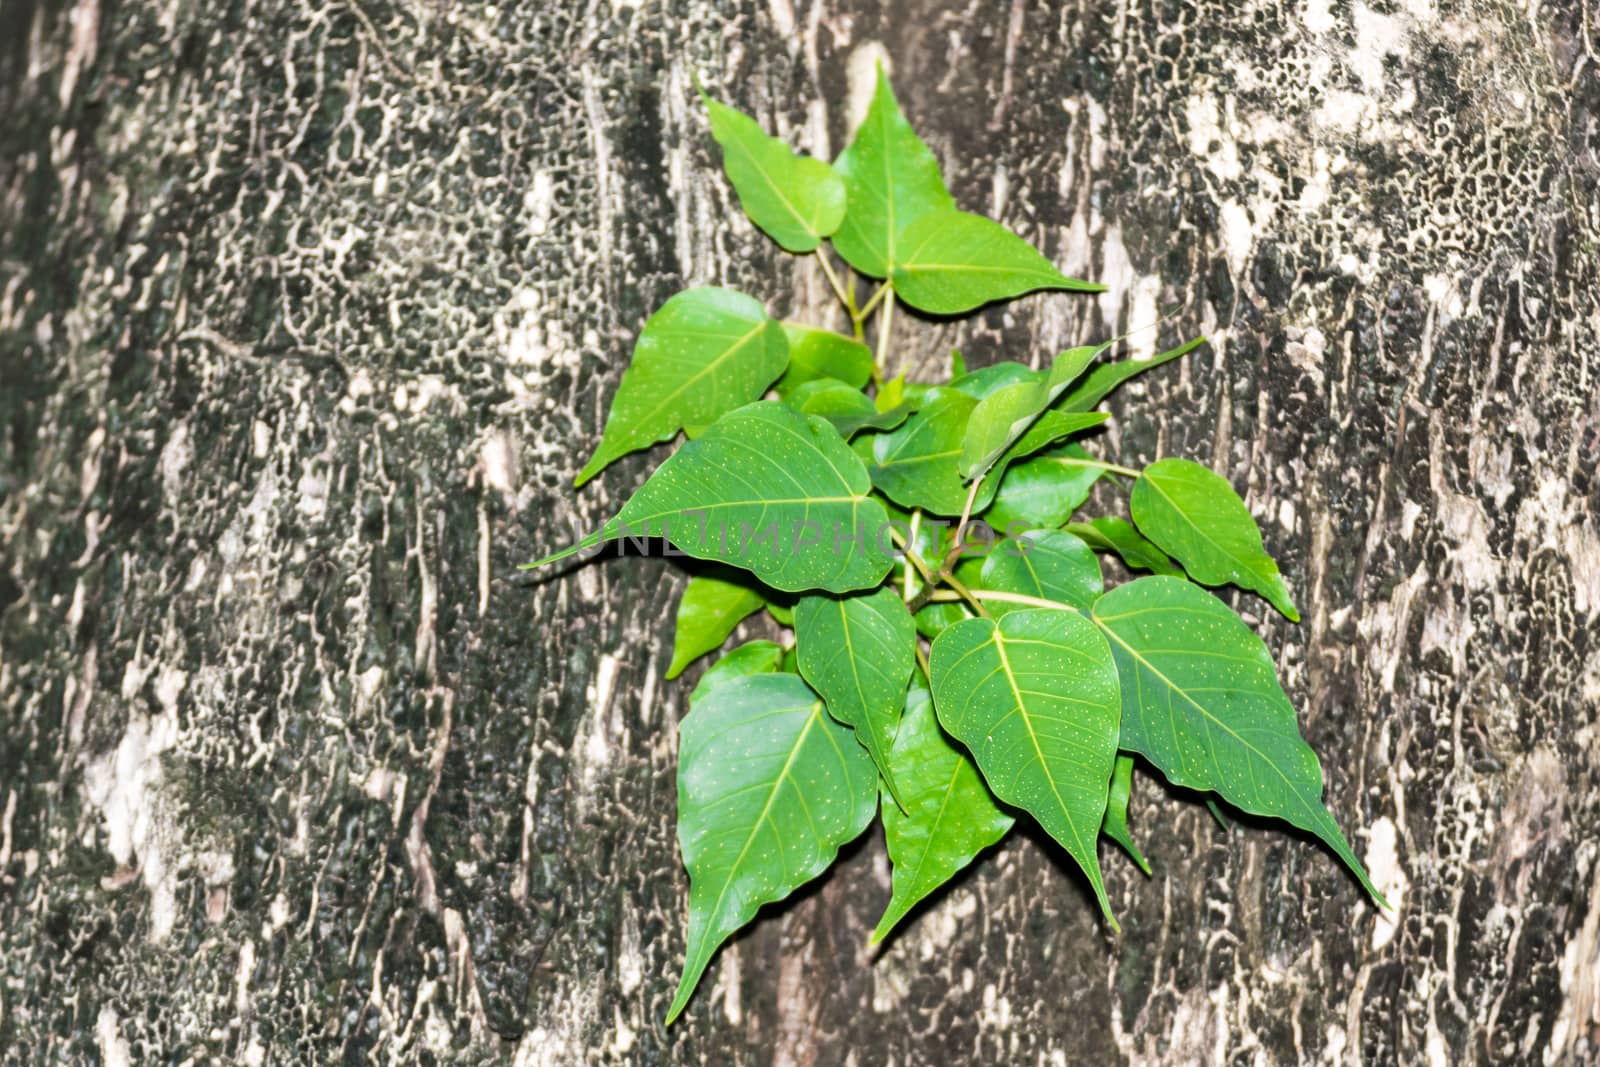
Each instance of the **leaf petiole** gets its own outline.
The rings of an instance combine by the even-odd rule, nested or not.
[[[853,322],[858,322],[860,317],[856,309],[852,295],[846,290],[829,260],[823,246],[819,245],[814,252],[835,295],[850,316]]]
[[[1133,468],[1091,459],[1084,459],[1067,456],[1053,456],[1051,461],[1061,466],[1072,466],[1097,469],[1135,479],[1139,478],[1142,472]]]

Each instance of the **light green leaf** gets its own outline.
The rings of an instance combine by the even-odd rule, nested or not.
[[[981,400],[970,417],[964,441],[960,467],[961,475],[969,480],[988,471],[1013,443],[1020,439],[1042,414],[1106,346],[1084,346],[1066,351],[1056,357],[1047,371],[1036,373],[1026,380],[1000,388]]]
[[[783,591],[825,590],[842,593],[879,584],[893,564],[884,530],[888,518],[880,502],[869,497],[871,485],[863,465],[825,420],[799,414],[776,402],[757,402],[723,416],[700,439],[686,443],[660,466],[600,534],[577,547],[616,537],[662,537],[694,557],[716,560],[751,571],[766,584]]]
[[[678,784],[679,843],[690,878],[688,935],[683,976],[665,1021],[670,1024],[682,1011],[717,947],[753,917],[761,905],[779,900],[826,870],[843,845],[864,831],[876,811],[876,767],[848,730],[827,716],[821,699],[793,674],[761,674],[725,682],[694,706],[680,724]]]
[[[716,688],[733,680],[752,675],[777,672],[780,668],[784,653],[782,647],[771,641],[755,640],[736,647],[721,657],[707,669],[690,695],[691,706],[706,698]]]
[[[949,207],[923,216],[905,228],[899,242],[902,257],[891,273],[895,295],[914,308],[932,314],[959,314],[987,304],[1041,289],[1058,289],[1100,293],[1105,286],[1065,277],[1031,246],[997,222]]]
[[[869,594],[841,597],[814,595],[800,598],[795,609],[797,659],[801,674],[825,699],[829,712],[837,720],[853,728],[878,767],[892,795],[899,803],[899,789],[890,765],[889,750],[896,733],[914,665],[916,634],[914,624],[899,594],[891,587],[882,587]]]
[[[784,321],[783,327],[789,350],[789,366],[775,387],[780,396],[787,396],[806,382],[822,379],[837,379],[857,389],[863,388],[872,375],[873,359],[870,349],[856,340],[834,332]]]
[[[666,674],[668,680],[677,677],[687,665],[702,655],[719,647],[742,619],[761,609],[765,601],[761,594],[739,583],[710,576],[695,576],[688,581],[680,600],[676,622],[673,657]]]
[[[1323,840],[1357,876],[1377,901],[1385,903],[1322,802],[1323,778],[1316,755],[1300,736],[1293,707],[1276,680],[1272,658],[1263,642],[1218,598],[1189,582],[1169,577],[1147,577],[1119,586],[1096,602],[1092,616],[1110,640],[1122,681],[1123,705],[1121,747],[1145,756],[1175,785],[1220,794],[1229,804],[1256,815],[1281,818]]]
[[[1135,483],[1129,501],[1134,524],[1162,549],[1179,560],[1194,580],[1210,586],[1232,583],[1259,593],[1291,621],[1300,620],[1275,562],[1263,547],[1261,534],[1250,512],[1225,479],[1204,467],[1184,459],[1168,458],[1149,465]]]
[[[1101,831],[1122,847],[1146,876],[1152,874],[1148,863],[1129,832],[1127,824],[1127,809],[1130,798],[1134,760],[1130,755],[1118,754],[1108,793],[1107,809]]]
[[[1121,709],[1116,668],[1105,640],[1087,618],[1069,609],[1015,611],[997,620],[969,619],[951,626],[934,641],[930,656],[932,691],[940,723],[971,751],[989,787],[1004,802],[1027,810],[1084,870],[1109,923],[1118,928],[1105,895],[1096,848],[1116,752]]]
[[[1039,373],[1024,364],[1014,361],[1001,361],[991,365],[959,375],[952,380],[950,387],[965,393],[977,400],[982,400],[999,390],[1012,385],[1035,380]]]
[[[893,866],[892,897],[873,934],[872,943],[881,942],[897,923],[919,902],[969,864],[984,849],[1002,839],[1015,820],[998,806],[972,762],[946,738],[936,720],[929,693],[918,685],[910,691],[904,715],[890,755],[904,795],[904,811],[892,804],[883,804],[882,813],[888,852]]]
[[[821,379],[803,384],[784,399],[786,404],[800,412],[821,417],[829,421],[843,438],[848,439],[863,429],[890,429],[902,423],[911,413],[911,406],[904,404],[881,412],[867,396],[843,382],[829,379]]]
[[[797,155],[783,141],[767,135],[753,119],[702,94],[714,136],[723,149],[725,171],[738,194],[742,208],[754,223],[788,252],[807,254],[837,229],[846,211],[846,190],[842,180],[825,161]]]
[[[728,411],[757,398],[783,371],[788,352],[782,329],[754,299],[731,290],[711,287],[683,291],[670,298],[645,324],[613,401],[599,447],[575,480],[579,487],[620,456],[669,439],[685,426],[706,426]]]
[[[1069,533],[1055,530],[1036,530],[1024,533],[1017,539],[1000,542],[983,561],[979,583],[983,589],[1019,594],[1066,604],[1088,610],[1103,591],[1103,578],[1094,552],[1081,540]],[[1017,609],[1018,605],[996,600],[985,606],[996,617]]]
[[[965,358],[959,349],[952,349],[950,360],[951,367],[950,374],[952,381],[958,380],[968,374],[968,370]]]
[[[1093,370],[1065,396],[1061,403],[1062,410],[1091,410],[1120,385],[1131,378],[1185,355],[1205,342],[1206,338],[1200,337],[1174,349],[1161,353],[1147,360],[1127,360],[1101,365]]]
[[[870,277],[887,278],[898,261],[899,236],[909,224],[928,213],[954,205],[942,179],[937,161],[903,116],[886,76],[880,66],[873,100],[851,143],[833,164],[847,191],[848,211],[833,238],[834,247],[855,270]]]
[[[1066,526],[1066,530],[1083,540],[1097,551],[1115,552],[1130,569],[1145,570],[1161,575],[1184,577],[1184,572],[1159,548],[1143,536],[1128,521],[1115,517],[1098,517],[1087,523],[1071,523]]]
[[[1060,528],[1086,500],[1103,471],[1083,447],[1074,442],[1044,451],[1011,467],[999,482],[993,504],[985,513],[985,520],[999,531]]]
[[[793,603],[782,604],[769,601],[767,605],[768,614],[781,625],[791,627],[793,623]]]

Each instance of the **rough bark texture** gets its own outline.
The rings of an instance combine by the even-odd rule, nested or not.
[[[7,1063],[294,1062],[738,1063],[1563,1063],[1592,1061],[1600,1044],[1600,414],[1600,19],[1592,6],[1465,0],[1083,0],[1069,4],[700,0],[478,4],[301,0],[5,0],[0,68],[0,1059]],[[1036,836],[1018,834],[928,908],[874,961],[865,939],[889,891],[876,830],[829,876],[723,951],[682,1023],[661,1028],[681,956],[685,880],[674,850],[675,727],[689,686],[662,683],[679,572],[663,560],[610,560],[531,585],[513,567],[596,526],[659,456],[633,457],[577,496],[570,490],[643,317],[684,283],[732,283],[797,316],[825,313],[814,267],[779,256],[740,218],[690,94],[690,74],[822,155],[840,148],[881,52],[961,202],[1018,226],[1068,271],[1110,283],[1103,298],[1032,297],[955,327],[903,322],[898,350],[931,373],[955,343],[975,362],[1040,355],[1175,311],[1161,338],[1210,333],[1212,348],[1119,398],[1123,462],[1177,453],[1212,463],[1247,493],[1307,617],[1298,629],[1240,598],[1273,646],[1329,778],[1328,803],[1399,910],[1390,923],[1321,848],[1263,825],[1220,832],[1205,811],[1140,777],[1133,822],[1157,869],[1149,881],[1107,850],[1108,881],[1125,933],[1110,937],[1068,865]]]

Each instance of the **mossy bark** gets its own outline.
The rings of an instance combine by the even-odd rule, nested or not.
[[[0,86],[0,1056],[9,1062],[901,1063],[1561,1063],[1596,1056],[1600,1002],[1600,540],[1595,473],[1600,385],[1600,82],[1593,10],[1446,0],[1309,4],[712,2],[474,4],[7,0]],[[1132,347],[1207,332],[1211,347],[1119,397],[1121,462],[1181,454],[1214,465],[1248,496],[1307,620],[1298,628],[1239,598],[1275,650],[1328,777],[1328,803],[1398,910],[1385,920],[1322,848],[1263,824],[1219,829],[1204,809],[1138,777],[1132,819],[1155,876],[1106,851],[1108,887],[1125,933],[1108,936],[1077,874],[1036,835],[1020,833],[928,907],[875,959],[865,941],[888,894],[888,866],[875,834],[848,852],[838,870],[724,949],[681,1023],[661,1028],[681,957],[685,882],[673,839],[675,728],[689,685],[662,682],[680,573],[668,560],[610,560],[530,583],[515,565],[597,527],[659,456],[634,456],[572,493],[642,318],[685,283],[730,283],[797,317],[826,315],[826,284],[810,262],[778,256],[740,217],[692,98],[690,76],[820,155],[841,147],[879,54],[962,203],[1018,227],[1070,273],[1108,282],[1103,297],[1031,297],[954,326],[901,320],[895,357],[932,375],[958,344],[972,363],[1037,356],[1167,317]]]

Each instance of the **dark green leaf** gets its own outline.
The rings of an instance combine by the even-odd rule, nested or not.
[[[912,129],[901,112],[886,75],[880,67],[873,100],[849,147],[835,160],[834,167],[846,186],[848,210],[833,240],[834,247],[855,270],[870,277],[887,278],[898,261],[898,239],[907,225],[931,211],[950,207],[954,202],[944,185],[936,159]]]
[[[724,288],[697,288],[676,294],[646,322],[616,393],[599,447],[575,480],[580,486],[618,457],[668,439],[685,426],[707,426],[728,411],[755,399],[782,373],[788,353],[783,330],[753,298]]]
[[[845,592],[878,585],[893,564],[884,530],[888,518],[879,502],[869,497],[871,483],[860,461],[825,420],[798,414],[778,402],[759,402],[729,413],[666,460],[605,528],[602,538],[661,536],[692,556],[724,562],[750,571],[768,585],[785,591],[823,590]]]
[[[1260,532],[1248,509],[1225,479],[1204,467],[1184,459],[1168,458],[1149,465],[1135,483],[1130,500],[1131,517],[1141,532],[1181,562],[1193,580],[1212,586],[1230,583],[1258,592],[1291,621],[1300,619],[1274,560],[1264,549]]]
[[[1122,847],[1146,876],[1150,876],[1151,871],[1147,861],[1132,838],[1127,825],[1127,810],[1130,797],[1134,759],[1126,754],[1118,754],[1108,793],[1107,809],[1101,831]]]
[[[1061,409],[1083,411],[1092,409],[1121,384],[1129,379],[1186,354],[1205,342],[1205,338],[1201,337],[1147,360],[1126,360],[1102,365],[1094,369],[1061,400]]]
[[[998,485],[993,503],[983,517],[999,531],[1060,528],[1086,500],[1103,470],[1086,450],[1075,442],[1044,451],[1010,467]]]
[[[1175,785],[1220,794],[1228,803],[1256,815],[1280,818],[1319,837],[1337,854],[1379,902],[1383,901],[1322,801],[1323,779],[1317,756],[1300,736],[1293,707],[1276,680],[1272,658],[1263,642],[1219,599],[1189,582],[1169,577],[1146,577],[1120,586],[1098,600],[1092,615],[1109,638],[1122,680],[1123,705],[1121,747],[1145,756]]]
[[[822,379],[805,383],[786,397],[785,402],[798,411],[827,419],[846,440],[863,429],[890,429],[902,423],[911,413],[910,406],[904,404],[882,412],[860,391],[840,381]]]
[[[751,675],[778,672],[785,652],[777,643],[764,640],[755,640],[736,647],[718,659],[702,676],[690,696],[691,706],[706,698],[716,688],[733,680]]]
[[[916,635],[913,621],[901,598],[892,587],[882,587],[869,594],[841,597],[814,595],[800,598],[795,610],[797,659],[801,674],[824,697],[832,717],[852,727],[882,773],[892,796],[899,798],[899,788],[890,765],[889,750],[899,725],[914,664]]]
[[[739,622],[762,607],[765,600],[760,594],[744,585],[710,576],[697,576],[690,579],[680,599],[676,622],[673,657],[666,675],[668,679],[676,678],[687,665],[700,656],[721,646]]]
[[[913,686],[890,756],[904,795],[904,811],[890,803],[881,807],[888,852],[893,866],[893,897],[872,936],[873,944],[882,941],[911,908],[969,864],[981,851],[1003,838],[1015,820],[998,806],[970,759],[948,741],[936,720],[928,691]]]
[[[931,652],[932,691],[941,724],[971,751],[988,785],[1003,802],[1026,809],[1084,870],[1109,923],[1116,929],[1102,883],[1096,847],[1117,747],[1120,706],[1117,671],[1105,640],[1085,616],[1066,610],[1015,611],[997,620],[969,619],[951,626],[934,641]]]
[[[1061,603],[1088,610],[1103,591],[1103,581],[1098,561],[1093,551],[1081,540],[1069,533],[1055,530],[1037,530],[1024,533],[1017,539],[1002,541],[983,560],[979,583],[983,589],[1018,594]],[[996,600],[985,606],[996,617],[1017,609],[1018,605]]]
[[[785,322],[783,328],[788,343],[789,357],[788,367],[776,387],[780,396],[786,396],[805,383],[821,379],[835,379],[860,390],[871,377],[873,358],[870,349],[853,339],[831,331]]]
[[[797,155],[781,140],[768,136],[753,119],[702,94],[714,136],[724,150],[724,168],[739,197],[741,205],[753,222],[789,252],[808,253],[837,229],[847,209],[845,184],[826,162]]]
[[[1115,552],[1130,569],[1151,571],[1156,574],[1183,578],[1184,574],[1159,548],[1144,537],[1126,520],[1113,517],[1100,517],[1085,523],[1071,523],[1065,529],[1099,551]]]
[[[689,923],[683,976],[665,1021],[670,1024],[683,1009],[717,947],[752,918],[762,904],[778,901],[825,870],[843,845],[862,833],[876,810],[876,767],[847,729],[835,723],[823,710],[823,702],[798,677],[788,674],[760,674],[725,682],[694,706],[680,724],[678,784],[679,843],[690,878]]]
[[[1098,293],[1105,287],[1064,276],[1029,244],[999,224],[981,216],[948,208],[924,215],[906,227],[900,238],[901,259],[892,272],[895,295],[916,309],[933,314],[960,314],[994,301],[1007,299],[1040,289],[1059,289]]]

